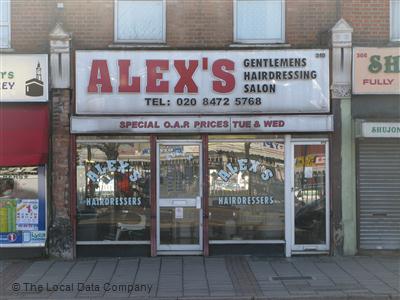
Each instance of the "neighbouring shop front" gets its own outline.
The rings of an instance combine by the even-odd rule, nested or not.
[[[76,196],[76,242],[78,255],[95,255],[119,253],[157,255],[186,254],[253,253],[291,255],[295,253],[328,252],[330,243],[329,200],[329,162],[330,134],[333,130],[333,118],[330,112],[329,85],[329,59],[327,50],[240,51],[76,51],[76,112],[71,118],[71,133],[74,137]]]
[[[396,47],[388,48],[368,48],[356,47],[353,52],[354,69],[353,82],[352,116],[355,120],[356,136],[358,223],[358,251],[385,250],[400,250],[400,175],[399,171],[400,161],[400,103],[399,99],[400,89],[400,48]]]
[[[46,171],[48,159],[48,143],[49,135],[48,112],[48,78],[47,55],[27,55],[1,54],[0,59],[1,65],[0,90],[0,241],[1,254],[5,257],[10,254],[19,252],[16,248],[31,248],[24,254],[44,253],[47,235],[47,212]]]

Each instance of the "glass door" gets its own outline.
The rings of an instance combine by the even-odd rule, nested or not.
[[[158,159],[157,184],[158,185],[157,214],[157,247],[159,251],[202,251],[202,165],[201,142],[171,142],[159,142],[157,147]]]
[[[292,250],[297,251],[320,251],[329,250],[329,188],[328,180],[329,176],[328,165],[328,141],[319,141],[317,142],[294,142],[292,150],[294,156],[293,163],[292,188],[293,233]]]

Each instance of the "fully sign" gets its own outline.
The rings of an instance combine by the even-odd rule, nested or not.
[[[393,47],[391,48],[353,48],[353,94],[400,94],[400,47]]]
[[[327,50],[283,50],[269,51],[256,51],[76,51],[76,114],[191,114],[300,113],[325,113],[330,111],[329,92],[329,59]]]
[[[43,102],[48,101],[48,57],[44,54],[31,54],[27,55],[23,54],[0,54],[0,102]]]

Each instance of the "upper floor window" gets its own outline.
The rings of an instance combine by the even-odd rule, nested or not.
[[[10,46],[10,41],[11,37],[10,32],[10,0],[0,0],[0,48],[9,48]]]
[[[236,0],[235,3],[234,13],[235,21],[234,36],[235,42],[244,43],[282,43],[285,39],[284,25],[285,21],[284,12],[284,0]]]
[[[390,23],[391,29],[391,40],[394,41],[400,41],[400,0],[391,0],[390,12],[391,16],[391,25]]]
[[[165,0],[115,0],[115,42],[130,42],[153,43],[160,43],[165,42]]]

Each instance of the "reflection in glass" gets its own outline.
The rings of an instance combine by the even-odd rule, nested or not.
[[[295,165],[294,191],[295,197],[295,244],[326,244],[326,210],[325,161],[325,145],[294,145]]]
[[[78,160],[77,171],[77,191],[78,195],[77,208],[77,240],[82,241],[100,241],[149,240],[150,212],[150,145],[146,142],[134,142],[130,143],[120,142],[96,142],[78,142],[77,149]]]
[[[199,195],[199,161],[200,145],[162,145],[160,147],[160,198],[194,198]]]
[[[199,210],[194,207],[160,207],[160,244],[199,244]]]
[[[284,143],[275,141],[255,142],[237,141],[233,142],[209,142],[209,232],[210,240],[284,240]]]

